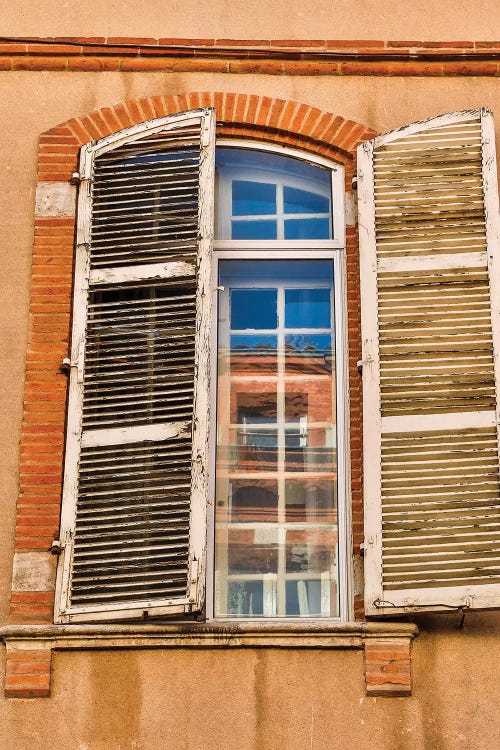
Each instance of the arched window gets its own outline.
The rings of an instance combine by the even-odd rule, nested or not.
[[[345,541],[344,400],[343,277],[342,170],[293,152],[262,150],[255,144],[240,146],[228,145],[216,149],[216,238],[214,258],[218,289],[217,352],[217,399],[215,513],[215,556],[214,617],[338,617],[346,614]]]
[[[84,147],[82,151],[69,408],[56,620],[85,621],[164,615],[185,616],[205,610],[207,617],[347,617],[346,555],[345,386],[342,169],[320,160],[314,163],[303,154],[221,143],[214,161],[215,121],[212,110],[200,110],[145,123]],[[209,409],[211,369],[213,406]]]

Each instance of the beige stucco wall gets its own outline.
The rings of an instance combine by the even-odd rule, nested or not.
[[[46,36],[130,36],[251,39],[331,39],[488,40],[497,38],[500,19],[500,5],[494,0],[417,0],[411,4],[395,0],[276,0],[222,0],[209,2],[205,0],[147,0],[138,6],[137,0],[47,0],[41,4],[29,0],[17,0],[2,6],[2,34]]]
[[[500,745],[498,670],[500,666],[499,615],[482,613],[467,615],[463,630],[456,615],[421,620],[421,634],[414,646],[414,697],[397,699],[365,698],[360,651],[200,650],[58,653],[54,660],[52,699],[0,701],[0,749],[11,750],[66,748],[70,750],[227,750],[369,750],[496,750]],[[0,623],[6,620],[10,583],[27,321],[37,143],[39,133],[62,121],[124,100],[163,93],[218,90],[291,98],[362,122],[380,132],[442,112],[484,105],[492,107],[500,127],[500,82],[490,78],[440,78],[289,77],[195,74],[41,73],[0,73],[0,214],[1,218],[0,333],[0,475],[2,479],[0,505]],[[2,9],[3,34],[84,35],[262,37],[284,38],[489,39],[497,35],[500,5],[489,1],[441,1],[437,10],[429,0],[418,2],[419,13],[407,21],[407,5],[399,2],[303,2],[276,0],[269,14],[269,2],[146,2],[138,15],[136,2],[58,2],[50,0],[41,5],[24,0]]]
[[[496,617],[486,614],[466,616],[464,629],[458,629],[459,617],[455,615],[428,621],[413,649],[414,695],[410,698],[366,698],[364,694],[362,654],[358,651],[254,649],[250,650],[184,650],[59,653],[54,657],[53,690],[51,699],[0,701],[0,746],[6,750],[148,750],[495,750],[499,747],[500,711],[497,674],[500,663],[500,645],[495,632]]]

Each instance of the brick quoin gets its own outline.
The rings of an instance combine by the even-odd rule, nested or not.
[[[70,217],[36,217],[34,228],[32,287],[29,320],[29,343],[26,362],[26,383],[21,444],[20,491],[18,500],[15,549],[19,552],[48,550],[58,531],[62,483],[67,381],[59,370],[62,359],[67,356],[69,346],[75,219]],[[368,127],[302,103],[247,94],[194,92],[180,95],[159,95],[121,103],[60,124],[43,133],[39,139],[38,182],[68,181],[78,168],[79,149],[84,144],[149,119],[203,107],[216,107],[219,136],[241,138],[291,147],[322,156],[345,166],[346,176],[345,189],[350,192],[356,145],[376,135]],[[360,377],[355,364],[361,357],[357,227],[347,227],[347,257],[349,373],[351,412],[351,443],[354,550],[358,554],[362,536],[361,406]],[[53,591],[15,591],[11,598],[11,623],[52,623]],[[362,618],[362,603],[356,600],[357,617]]]
[[[20,650],[8,649],[6,659],[5,690],[5,697],[12,698],[27,698],[48,697],[50,693],[51,663],[52,652],[48,649],[44,650]]]
[[[367,642],[364,649],[365,661],[365,669],[366,691],[368,696],[406,696],[411,694],[411,644],[410,639],[397,639],[372,642]]]

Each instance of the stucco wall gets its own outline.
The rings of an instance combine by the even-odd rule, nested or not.
[[[57,653],[53,666],[53,689],[51,699],[0,701],[0,747],[12,750],[65,747],[69,750],[154,750],[158,748],[217,750],[314,750],[318,748],[370,750],[495,750],[499,745],[500,692],[496,677],[500,664],[500,650],[497,637],[500,616],[492,613],[467,614],[464,628],[458,629],[458,615],[421,619],[421,633],[414,646],[414,696],[408,699],[365,698],[361,651],[222,650],[108,651]],[[380,132],[439,113],[486,105],[497,115],[497,146],[500,146],[500,98],[498,78],[407,78],[242,76],[217,74],[0,72],[0,184],[1,246],[0,369],[0,474],[2,481],[0,504],[0,622],[7,621],[18,476],[18,445],[22,414],[22,389],[26,346],[37,144],[39,134],[57,123],[121,101],[163,93],[217,90],[275,96],[297,100],[360,122]],[[497,33],[500,7],[489,0],[470,2],[418,2],[418,13],[408,20],[408,6],[399,2],[349,1],[304,3],[276,0],[271,14],[267,2],[231,2],[148,3],[138,15],[136,2],[45,2],[42,6],[25,0],[3,9],[3,33],[11,35],[99,35],[261,38],[266,27],[266,38],[492,39]]]
[[[265,0],[219,0],[213,3],[202,0],[150,0],[142,5],[139,13],[136,0],[47,0],[43,3],[35,3],[31,0],[18,0],[2,9],[2,33],[10,35],[62,36],[128,36],[221,38],[242,39],[288,39],[390,39],[423,40],[497,39],[500,16],[500,7],[492,0],[419,0],[411,5],[395,0],[275,0],[271,4]]]
[[[6,750],[54,750],[61,747],[71,750],[325,750],[496,750],[500,733],[500,712],[497,677],[500,660],[497,617],[487,614],[467,615],[463,629],[458,628],[460,619],[456,614],[421,622],[422,632],[415,643],[413,663],[414,695],[410,698],[366,698],[364,694],[362,654],[358,651],[310,651],[270,649],[234,650],[184,650],[59,653],[54,658],[52,697],[48,699],[0,701],[0,746]]]

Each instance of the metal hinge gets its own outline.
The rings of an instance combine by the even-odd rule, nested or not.
[[[84,359],[84,342],[80,340],[78,347],[78,356],[75,361],[68,357],[64,357],[59,368],[61,373],[68,375],[73,367],[75,368],[77,373],[77,383],[83,383]]]

